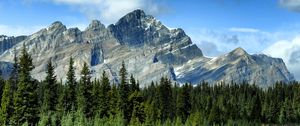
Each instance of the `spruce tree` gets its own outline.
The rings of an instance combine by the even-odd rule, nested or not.
[[[0,124],[7,125],[9,124],[9,119],[12,113],[10,112],[12,111],[10,111],[12,106],[10,106],[10,102],[12,99],[10,98],[12,98],[10,94],[11,86],[10,81],[6,81],[3,92],[1,100],[1,104],[0,117]]]
[[[47,66],[47,71],[46,73],[47,75],[44,82],[45,82],[45,86],[43,102],[43,112],[52,111],[56,111],[56,106],[58,102],[58,85],[56,81],[56,76],[54,74],[54,66],[52,64],[51,60],[49,60]]]
[[[30,73],[31,70],[34,69],[31,56],[28,53],[24,43],[23,48],[21,54],[19,66],[19,78],[16,92],[14,94],[14,114],[13,119],[14,125],[19,125],[25,123],[23,122],[28,122],[29,125],[35,125],[38,121],[38,101],[37,86],[37,82],[32,79]]]
[[[139,89],[139,85],[137,81],[135,79],[131,73],[130,80],[131,93],[135,93],[133,92],[138,91],[141,89]]]
[[[110,100],[109,101],[110,115],[115,116],[121,113],[119,111],[120,108],[119,107],[119,100],[120,102],[119,97],[120,99],[117,85],[113,83],[111,89],[109,93]]]
[[[5,84],[5,83],[4,79],[1,77],[1,73],[0,75],[0,98],[1,98],[3,97],[2,96]],[[0,104],[1,102],[1,100],[2,99],[0,99]]]
[[[168,119],[173,119],[175,111],[174,113],[174,103],[173,99],[174,101],[172,90],[171,81],[169,79],[162,77],[164,78],[161,78],[159,89],[160,96],[161,110],[161,117],[162,121],[166,121]]]
[[[132,113],[131,120],[133,121],[138,120],[140,124],[141,123],[144,123],[145,119],[145,108],[144,103],[143,105],[144,100],[140,92],[138,91],[134,91],[134,93],[133,93],[129,96],[129,100],[132,105]]]
[[[84,63],[84,65],[81,72],[81,77],[80,82],[79,89],[77,93],[78,95],[79,93],[78,103],[78,109],[81,109],[84,113],[87,118],[88,116],[88,118],[93,116],[93,100],[92,96],[93,90],[93,86],[91,82],[91,74],[89,69],[87,63]]]
[[[100,107],[99,108],[100,104],[100,96],[99,96],[101,92],[100,90],[101,86],[100,82],[97,78],[97,80],[94,80],[93,83],[93,91],[92,95],[93,101],[93,106],[92,108],[95,116],[99,116],[100,110],[99,111]]]
[[[180,91],[177,104],[177,113],[178,113],[177,115],[181,118],[184,123],[186,120],[189,116],[191,112],[191,103],[190,94],[191,90],[189,84],[188,85],[187,83],[183,85]]]
[[[109,79],[106,74],[105,71],[103,71],[101,79],[100,94],[99,93],[100,103],[100,107],[99,105],[100,112],[100,116],[101,118],[105,117],[109,117],[110,108],[110,104],[109,102],[110,98],[110,94],[109,94],[111,89],[109,81]]]
[[[66,104],[65,102],[65,107],[64,107],[67,112],[68,110],[68,112],[76,110],[76,87],[77,87],[75,75],[75,71],[73,58],[71,56],[69,63],[69,68],[67,74],[67,82],[66,80],[67,89],[65,91],[66,98],[65,100]]]
[[[123,60],[122,65],[120,71],[120,86],[119,90],[120,96],[120,108],[123,113],[124,119],[125,119],[125,123],[128,124],[131,118],[131,111],[129,107],[131,106],[129,106],[128,97],[130,92],[130,88],[127,81],[127,72],[124,61]]]

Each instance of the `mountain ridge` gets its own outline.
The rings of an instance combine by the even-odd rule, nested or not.
[[[259,83],[262,87],[271,85],[276,81],[290,81],[294,79],[287,69],[283,61],[263,55],[250,55],[243,48],[238,48],[226,54],[214,59],[205,57],[202,52],[185,33],[181,28],[169,29],[151,15],[147,15],[141,10],[135,10],[121,18],[117,23],[105,27],[99,20],[93,20],[83,32],[77,28],[68,28],[59,21],[54,22],[48,27],[28,36],[7,49],[0,54],[0,61],[7,62],[12,62],[14,53],[12,48],[16,48],[17,54],[24,42],[34,60],[34,65],[37,67],[32,71],[34,78],[41,80],[43,79],[45,75],[45,68],[47,60],[52,60],[55,64],[55,71],[59,79],[64,79],[68,66],[68,60],[71,56],[75,59],[76,74],[78,78],[79,72],[84,62],[90,63],[93,77],[99,78],[104,69],[113,79],[112,81],[118,82],[118,70],[123,59],[127,63],[128,71],[138,78],[144,87],[152,81],[156,81],[165,76],[169,77],[173,80],[182,83],[189,82],[196,84],[202,81],[207,81],[212,83],[216,83],[224,81],[229,82],[233,81],[237,83],[246,80],[252,83]],[[262,76],[266,74],[270,76]]]

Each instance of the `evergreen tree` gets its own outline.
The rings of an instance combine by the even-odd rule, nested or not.
[[[105,71],[103,71],[101,79],[100,93],[99,96],[100,100],[99,98],[100,103],[99,107],[100,111],[98,112],[100,112],[100,116],[101,118],[105,117],[109,117],[110,107],[110,102],[109,104],[110,96],[110,92],[111,88],[110,86],[109,79],[106,74]],[[111,107],[113,107],[112,105]]]
[[[145,119],[145,108],[143,102],[143,98],[140,92],[138,91],[136,91],[130,95],[129,98],[130,103],[132,103],[132,106],[133,108],[131,120],[135,121],[137,119],[139,123],[144,123]]]
[[[9,119],[12,113],[11,111],[10,104],[11,98],[12,98],[10,94],[10,90],[11,86],[10,81],[6,81],[3,92],[1,100],[1,104],[0,117],[0,124],[7,125],[9,124]]]
[[[160,96],[159,97],[161,105],[161,117],[162,121],[166,121],[168,119],[173,119],[175,113],[174,110],[174,100],[172,90],[171,81],[169,79],[165,78],[161,78],[159,89]]]
[[[81,72],[81,77],[80,82],[79,89],[77,93],[79,94],[78,97],[78,109],[81,109],[88,118],[92,117],[93,115],[93,107],[92,109],[93,103],[93,99],[92,95],[93,91],[93,86],[91,82],[90,70],[89,69],[87,63],[84,63],[84,65]]]
[[[131,86],[130,85],[131,89],[131,93],[135,93],[133,92],[138,91],[141,89],[139,89],[139,85],[137,81],[136,83],[136,81],[132,74],[131,74],[130,78],[130,82]]]
[[[121,109],[117,106],[119,106],[119,100],[120,102],[119,98],[119,94],[116,84],[112,84],[111,91],[110,89],[109,95],[110,99],[109,101],[110,115],[114,116],[120,113],[119,110]]]
[[[1,98],[3,97],[2,96],[5,84],[5,82],[1,76],[1,73],[0,75],[0,98]],[[0,99],[0,104],[1,102],[1,100],[2,99]]]
[[[71,56],[69,63],[69,68],[67,74],[67,83],[66,81],[67,89],[65,91],[66,99],[64,100],[65,104],[65,110],[69,112],[72,111],[76,110],[76,90],[77,84],[76,86],[75,70],[74,65],[73,67],[74,62],[72,57]]]
[[[216,103],[214,104],[213,105],[211,109],[210,113],[208,117],[208,121],[212,124],[221,124],[221,122],[220,115],[221,117],[220,112],[221,114],[220,109],[217,103]]]
[[[185,121],[189,116],[191,111],[191,107],[190,94],[191,90],[189,84],[188,85],[187,83],[183,85],[180,91],[180,92],[177,104],[177,109],[178,115],[182,120],[184,123]]]
[[[45,86],[43,102],[43,112],[52,111],[56,111],[56,107],[58,102],[58,85],[56,81],[56,76],[54,74],[54,66],[52,64],[51,60],[49,60],[47,66],[47,71],[46,73],[47,75],[44,82],[45,82]]]
[[[38,121],[38,101],[37,86],[37,82],[33,81],[31,77],[30,72],[34,67],[33,65],[31,56],[28,53],[24,43],[20,59],[19,68],[19,77],[17,89],[15,93],[14,94],[14,114],[13,119],[15,124],[13,125],[19,125],[27,121],[29,125],[35,125]]]
[[[100,98],[99,94],[102,92],[100,90],[101,86],[100,82],[97,78],[97,81],[96,79],[92,82],[93,84],[93,90],[92,94],[93,102],[92,110],[93,110],[95,116],[99,116],[100,110],[99,111],[100,105]]]
[[[120,108],[123,114],[123,116],[125,120],[125,124],[128,124],[131,118],[131,111],[130,106],[128,101],[128,97],[130,92],[130,88],[127,81],[127,72],[124,61],[123,60],[122,65],[120,71],[120,86],[119,90],[120,96]]]

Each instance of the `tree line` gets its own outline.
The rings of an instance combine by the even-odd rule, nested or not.
[[[54,67],[50,59],[47,65],[46,78],[40,82],[32,78],[30,73],[34,68],[31,57],[24,46],[19,57],[15,56],[15,63],[10,78],[7,80],[0,79],[0,100],[1,105],[0,112],[0,125],[4,125],[53,126],[70,126],[74,125],[87,126],[117,125],[121,126],[126,125],[186,125],[198,126],[199,125],[250,125],[273,124],[298,124],[300,120],[300,85],[296,81],[288,83],[278,82],[271,87],[264,89],[260,88],[254,84],[249,84],[245,82],[240,84],[232,83],[221,83],[214,85],[203,82],[197,85],[192,85],[188,83],[180,85],[165,77],[161,78],[159,82],[153,82],[146,87],[140,89],[139,81],[127,72],[124,61],[119,72],[119,83],[111,83],[109,77],[104,71],[99,79],[92,79],[90,70],[87,63],[84,64],[80,74],[80,78],[76,80],[75,73],[74,62],[71,57],[69,61],[69,68],[66,76],[67,82],[57,81],[54,71]]]

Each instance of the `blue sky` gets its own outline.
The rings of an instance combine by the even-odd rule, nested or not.
[[[97,19],[106,25],[114,23],[121,17],[127,13],[135,9],[143,9],[148,14],[154,15],[158,19],[167,26],[173,28],[182,28],[192,39],[195,44],[203,51],[206,56],[214,57],[227,53],[236,48],[241,47],[251,54],[254,53],[263,53],[274,57],[283,58],[289,69],[299,80],[300,78],[300,49],[300,0],[190,0],[186,1],[180,0],[0,0],[0,34],[11,35],[28,35],[48,26],[55,21],[61,21],[68,27],[78,27],[83,30],[93,19]]]

